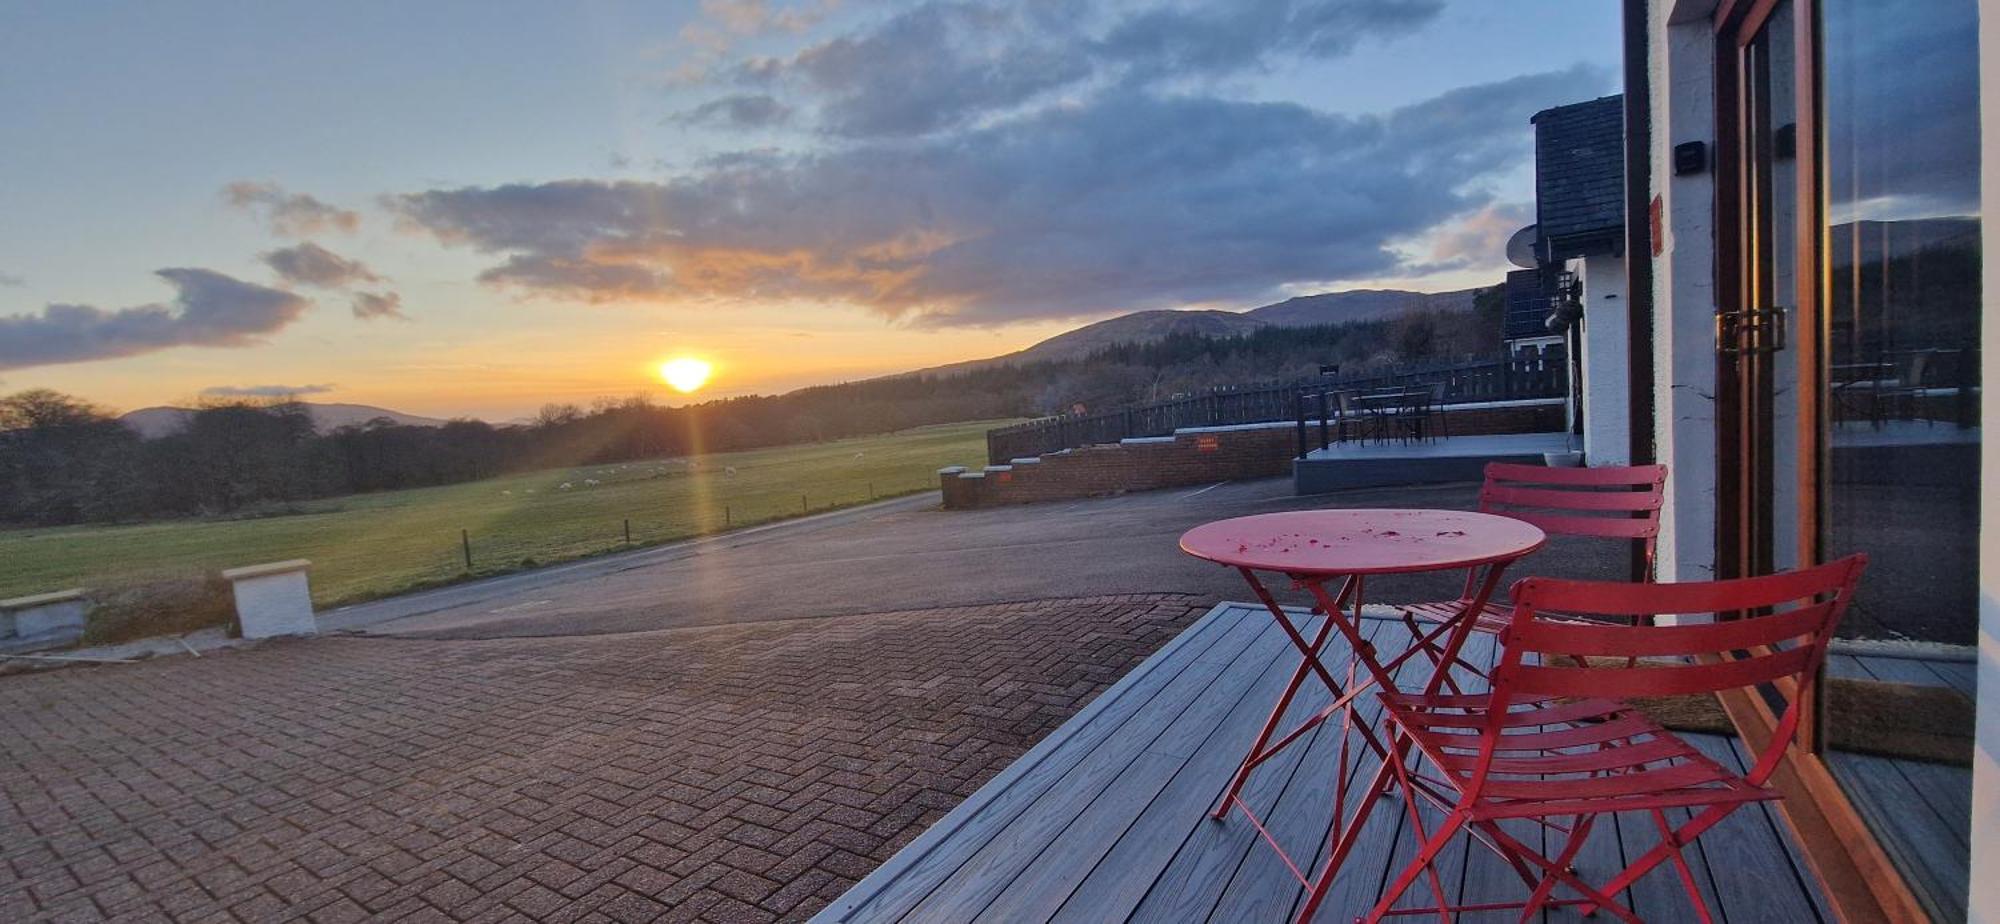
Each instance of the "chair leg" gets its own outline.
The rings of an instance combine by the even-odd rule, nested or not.
[[[1382,894],[1380,899],[1364,919],[1371,924],[1381,921],[1418,877],[1428,871],[1435,877],[1432,865],[1438,855],[1452,840],[1465,821],[1465,816],[1459,812],[1453,812],[1433,835],[1423,845],[1419,852]],[[1306,924],[1307,916],[1302,915],[1296,924]]]
[[[1554,861],[1555,869],[1568,870],[1587,839],[1597,815],[1586,815],[1578,818],[1563,849]],[[1524,908],[1519,921],[1523,924],[1536,917],[1549,899],[1558,880],[1556,873],[1552,871],[1543,877]]]
[[[1684,856],[1684,846],[1676,845],[1672,853],[1672,860],[1679,875],[1680,880],[1702,924],[1713,924],[1713,918],[1707,906],[1689,865]],[[1672,842],[1675,838],[1672,828],[1661,810],[1653,809],[1651,814],[1658,829],[1663,842]]]

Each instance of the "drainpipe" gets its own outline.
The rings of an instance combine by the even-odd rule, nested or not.
[[[1657,461],[1655,440],[1653,252],[1650,175],[1652,141],[1650,96],[1648,0],[1623,0],[1623,58],[1625,264],[1628,320],[1629,456],[1634,465]],[[1632,581],[1643,581],[1648,577],[1644,553],[1635,547],[1630,565]]]

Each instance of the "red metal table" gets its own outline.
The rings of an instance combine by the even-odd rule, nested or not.
[[[1243,812],[1310,894],[1297,920],[1310,919],[1375,804],[1392,782],[1394,765],[1378,733],[1365,722],[1353,721],[1353,702],[1369,688],[1395,689],[1394,670],[1414,654],[1425,653],[1435,666],[1422,692],[1435,695],[1444,684],[1456,687],[1447,666],[1455,663],[1474,621],[1464,616],[1482,611],[1508,565],[1546,543],[1544,532],[1529,523],[1501,516],[1463,511],[1403,509],[1347,509],[1276,513],[1223,520],[1196,527],[1183,535],[1179,546],[1188,554],[1237,569],[1301,655],[1300,663],[1211,815],[1220,821],[1233,807]],[[1254,768],[1338,713],[1344,733],[1352,729],[1382,761],[1370,785],[1360,793],[1352,815],[1343,820],[1349,775],[1343,771],[1336,789],[1332,851],[1322,872],[1310,881],[1239,795]],[[1413,639],[1409,647],[1386,662],[1359,631],[1366,577],[1461,569],[1469,571],[1468,584],[1476,587],[1459,618],[1446,620]],[[1259,577],[1259,572],[1283,575],[1311,595],[1325,620],[1310,639],[1294,624]],[[1313,675],[1328,687],[1333,700],[1296,728],[1271,741],[1300,688]],[[1353,651],[1343,684],[1321,660],[1321,653],[1335,630],[1341,633]],[[1350,758],[1345,737],[1340,751],[1343,768]],[[1355,680],[1356,666],[1367,672],[1366,679]]]

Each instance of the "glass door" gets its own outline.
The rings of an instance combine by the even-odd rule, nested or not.
[[[1798,771],[1818,819],[1802,828],[1849,850],[1849,878],[1867,881],[1881,907],[1919,906],[1941,920],[1963,920],[1968,873],[1973,675],[1969,657],[1976,626],[1980,428],[1977,12],[1975,0],[1763,0],[1734,4],[1718,35],[1718,569],[1724,574],[1759,574],[1866,551],[1871,561],[1824,677],[1807,692],[1818,708]],[[1891,870],[1900,883],[1886,887],[1870,869]]]
[[[1891,4],[1868,0],[1819,0],[1818,14],[1823,149],[1820,153],[1823,267],[1816,331],[1823,353],[1814,390],[1819,408],[1815,545],[1823,559],[1866,551],[1871,565],[1840,634],[1857,641],[1829,665],[1822,724],[1823,753],[1836,778],[1932,913],[1945,921],[1965,918],[1974,666],[1969,660],[1978,606],[1980,261],[1977,5],[1975,0],[1929,0]]]

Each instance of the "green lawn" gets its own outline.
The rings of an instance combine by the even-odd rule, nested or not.
[[[92,526],[0,531],[0,598],[152,575],[188,575],[207,570],[296,558],[312,559],[312,595],[322,608],[467,577],[459,530],[470,533],[474,577],[626,548],[623,523],[629,518],[632,545],[653,544],[937,487],[937,468],[984,459],[984,432],[1004,420],[920,428],[882,436],[710,456],[544,471],[454,486],[350,496],[306,503],[278,515],[251,518],[179,520],[132,526]]]

